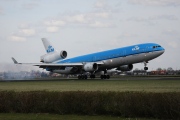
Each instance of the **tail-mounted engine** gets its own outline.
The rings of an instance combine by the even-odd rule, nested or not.
[[[67,52],[63,50],[64,51],[59,52],[57,51],[46,54],[42,56],[41,57],[40,63],[41,62],[46,63],[50,63],[58,60],[65,59],[67,56]]]

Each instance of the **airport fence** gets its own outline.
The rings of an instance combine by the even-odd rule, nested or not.
[[[161,93],[141,92],[109,92],[97,91],[93,92],[87,91],[57,92],[43,91],[29,91],[25,92],[5,91],[0,91],[0,113],[44,113],[63,114],[61,115],[68,114],[93,115],[107,115],[137,118],[138,117],[154,118],[165,119],[180,119],[180,93],[178,92]]]

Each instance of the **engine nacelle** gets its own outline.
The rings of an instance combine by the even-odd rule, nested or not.
[[[117,70],[126,71],[131,71],[133,69],[133,65],[131,64],[127,65],[124,65],[117,68]]]
[[[65,59],[67,56],[67,52],[63,50],[63,51],[60,52],[60,53],[57,51],[46,54],[42,56],[41,57],[41,61],[39,62],[50,63],[61,59]]]
[[[98,70],[98,66],[97,63],[86,63],[83,67],[83,69],[87,72],[92,72]]]

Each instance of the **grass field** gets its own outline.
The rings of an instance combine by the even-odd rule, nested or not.
[[[1,108],[0,119],[7,120],[25,120],[23,119],[32,120],[57,120],[61,119],[82,120],[84,119],[89,120],[132,120],[149,120],[147,119],[136,119],[140,117],[159,118],[170,118],[179,119],[179,104],[180,82],[180,77],[172,78],[174,77],[168,77],[164,78],[160,77],[123,77],[121,78],[113,78],[109,80],[88,80],[66,79],[53,80],[16,81],[12,81],[8,80],[0,82],[0,98],[1,102],[0,107]],[[116,114],[116,117],[107,116],[92,116],[94,115],[102,115],[101,112],[104,115],[112,115]],[[120,116],[127,117],[138,117],[134,119],[123,118]],[[83,116],[78,114],[89,115],[93,115],[91,116]],[[75,91],[73,92],[62,92],[64,91]],[[20,113],[31,113],[29,114],[18,114]],[[60,113],[62,115],[56,115],[56,113]],[[49,91],[58,91],[56,92],[47,92]],[[124,92],[126,91],[133,91],[131,92]],[[52,113],[50,114],[44,114],[45,113]],[[89,91],[95,91],[93,92],[87,92]],[[98,92],[100,91],[106,91],[104,92]],[[43,114],[37,114],[42,112]],[[89,102],[82,102],[87,101]]]
[[[165,80],[159,79],[155,79],[155,78],[148,80],[143,80],[146,78],[138,78],[134,79],[128,78],[124,78],[120,80],[118,78],[114,80],[75,80],[71,79],[55,81],[17,81],[19,82],[12,81],[0,82],[0,90],[6,90],[25,91],[36,91],[40,90],[55,91],[121,91],[119,92],[126,91],[136,91],[155,92],[180,92],[180,78],[178,79],[166,78]]]

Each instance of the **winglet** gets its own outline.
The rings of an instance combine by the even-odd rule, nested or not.
[[[12,59],[14,63],[14,64],[18,64],[18,63],[12,56]]]

